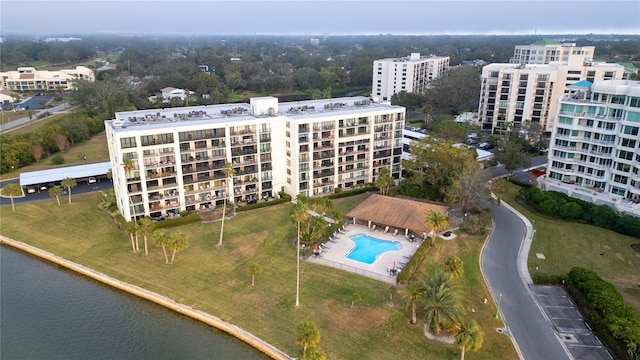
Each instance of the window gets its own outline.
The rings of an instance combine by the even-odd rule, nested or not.
[[[136,147],[136,141],[135,137],[125,137],[127,138],[122,138],[120,139],[121,143],[121,148],[129,148]]]
[[[624,126],[623,133],[629,135],[638,135],[638,127],[630,126]]]

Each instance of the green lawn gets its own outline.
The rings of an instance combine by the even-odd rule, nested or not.
[[[640,243],[640,239],[622,235],[605,229],[593,226],[547,218],[531,211],[515,202],[515,196],[520,188],[511,184],[508,195],[503,198],[535,224],[535,234],[528,260],[529,270],[532,275],[536,273],[547,274],[567,274],[572,268],[577,266],[591,269],[604,279],[612,283],[623,296],[627,302],[636,309],[637,314],[640,314],[640,254],[634,251],[630,246],[635,243]],[[537,259],[535,253],[543,253],[546,259]]]
[[[168,296],[229,321],[255,334],[291,355],[295,355],[298,347],[295,343],[294,329],[301,321],[312,320],[318,324],[322,337],[321,346],[330,359],[455,359],[461,355],[456,346],[437,343],[427,340],[422,333],[422,327],[408,326],[408,313],[396,297],[389,302],[389,285],[353,274],[305,262],[301,266],[301,308],[295,309],[295,248],[292,244],[295,228],[288,217],[293,204],[283,204],[268,208],[239,213],[225,224],[224,243],[222,249],[215,246],[219,235],[220,223],[192,224],[178,228],[190,236],[190,247],[177,255],[177,263],[166,266],[160,249],[152,247],[150,256],[132,253],[129,240],[115,225],[107,214],[96,209],[96,194],[73,196],[73,203],[58,206],[54,199],[36,203],[18,205],[14,213],[9,206],[1,207],[0,232],[4,235],[25,242],[128,282]],[[466,294],[464,304],[469,316],[478,320],[486,334],[483,349],[467,356],[474,359],[513,359],[517,357],[509,339],[494,332],[503,323],[491,317],[496,307],[492,304],[482,304],[482,299],[489,294],[478,270],[478,253],[484,239],[460,237],[454,241],[439,244],[428,257],[442,260],[447,253],[458,252],[464,262],[468,279],[464,280]],[[368,196],[364,194],[336,201],[336,206],[345,212]],[[250,285],[249,267],[253,262],[263,267],[254,287]],[[357,291],[363,299],[354,308],[350,308],[351,295]]]

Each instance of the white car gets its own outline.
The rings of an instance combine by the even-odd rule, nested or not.
[[[88,182],[88,184],[95,183],[97,181],[95,177],[89,177]]]

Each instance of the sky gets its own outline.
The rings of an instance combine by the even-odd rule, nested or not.
[[[387,34],[402,35],[483,34],[487,35],[564,34],[640,34],[640,1],[573,0],[503,1],[477,0],[418,0],[408,1],[372,0],[350,1],[326,0],[322,1],[300,0],[281,1],[267,0],[239,0],[229,1],[207,0],[120,0],[102,1],[86,0],[64,1],[0,0],[0,32],[4,35],[15,33],[41,35],[121,34],[184,35],[229,35],[236,34],[257,35],[280,34],[303,35],[332,35],[355,34],[368,35]]]

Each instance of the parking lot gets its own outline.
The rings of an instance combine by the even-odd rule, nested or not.
[[[563,288],[558,286],[550,286],[532,285],[531,289],[538,302],[552,325],[558,336],[574,359],[587,360],[613,359],[609,352],[591,330],[580,313]]]

